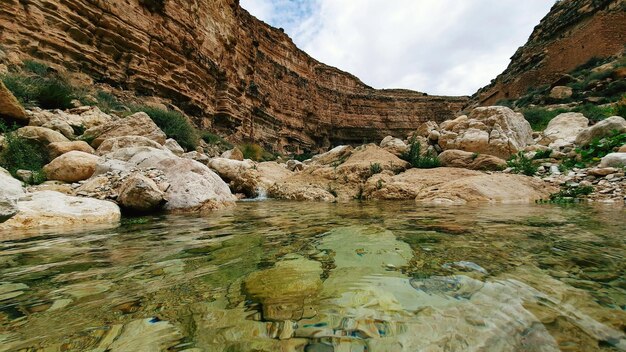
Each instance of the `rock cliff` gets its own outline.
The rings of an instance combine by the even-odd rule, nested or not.
[[[529,88],[553,84],[566,74],[595,57],[602,58],[616,55],[624,50],[626,41],[626,0],[562,0],[556,2],[549,13],[534,30],[527,43],[518,49],[511,59],[511,62],[507,69],[487,86],[478,91],[474,97],[475,101],[481,105],[492,105],[503,99],[515,99],[526,93]]]
[[[241,8],[237,0],[31,0],[3,0],[0,4],[0,43],[9,51],[18,53],[20,57],[41,60],[55,66],[84,73],[96,83],[104,83],[142,95],[166,97],[196,119],[196,124],[232,135],[232,140],[249,140],[259,142],[275,150],[314,149],[341,143],[361,143],[365,141],[379,140],[388,135],[405,136],[420,123],[430,120],[442,121],[453,117],[468,101],[468,97],[441,97],[405,90],[375,90],[351,75],[318,62],[296,47],[285,33],[260,21]]]

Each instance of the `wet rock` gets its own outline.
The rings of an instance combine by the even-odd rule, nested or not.
[[[47,128],[34,126],[27,126],[21,128],[17,130],[17,134],[19,137],[35,141],[47,146],[51,143],[58,142],[69,142],[69,139],[68,139],[60,133]]]
[[[626,165],[626,153],[610,153],[601,159],[601,161],[599,165],[600,168],[612,168],[610,167],[619,168],[624,168]]]
[[[8,300],[19,296],[23,294],[25,289],[26,291],[29,287],[27,285],[20,283],[0,282],[0,301]]]
[[[183,155],[185,151],[184,150],[179,144],[176,140],[170,138],[168,139],[167,139],[164,145],[164,147],[171,151],[171,152],[179,157]]]
[[[126,179],[120,188],[119,192],[118,201],[121,206],[132,211],[143,212],[153,211],[161,207],[164,202],[164,192],[160,190],[156,183],[149,178],[140,174],[134,174]]]
[[[626,121],[623,117],[617,116],[613,116],[601,121],[594,125],[581,131],[576,138],[575,143],[579,146],[585,146],[591,143],[595,138],[600,139],[606,137],[612,136],[615,131],[622,133],[626,132]]]
[[[107,225],[117,225],[120,218],[120,211],[117,205],[111,202],[87,198],[71,197],[58,192],[48,191],[41,191],[26,195],[18,201],[19,213],[0,225],[0,230],[7,231],[19,229],[32,229],[41,228],[82,226],[102,224]]]
[[[244,291],[249,298],[261,304],[262,308],[263,319],[269,321],[301,320],[306,305],[311,304],[316,298],[322,284],[321,277],[322,272],[321,263],[297,256],[279,262],[272,268],[252,273],[244,280]]]
[[[469,116],[461,116],[453,120],[446,121],[441,124],[441,136],[438,142],[443,149],[458,149],[470,152],[493,155],[505,159],[523,149],[529,145],[534,144],[531,127],[522,114],[513,112],[510,108],[494,106],[496,107],[482,107],[474,109]]]
[[[43,170],[49,180],[55,180],[67,182],[75,182],[88,179],[93,175],[100,158],[92,154],[79,151],[70,151],[54,159],[48,164],[44,166]]]
[[[392,137],[393,136],[387,136],[380,142],[380,147],[393,154],[397,156],[401,156],[403,154],[408,150],[408,146],[401,139]]]
[[[29,120],[25,110],[9,89],[5,86],[3,82],[0,82],[0,116],[6,116],[12,119],[23,121],[25,122]]]
[[[489,170],[496,171],[505,169],[507,165],[506,161],[497,157],[490,155],[480,154],[462,151],[460,150],[446,150],[438,156],[442,166],[447,167],[453,167],[464,168],[472,170]]]
[[[83,137],[93,139],[91,145],[97,149],[106,139],[117,137],[132,136],[143,136],[161,145],[165,144],[166,136],[145,112],[139,112],[125,118],[112,121],[106,124],[90,128],[84,132]]]
[[[124,325],[121,329],[112,329],[113,334],[119,333],[119,336],[111,336],[106,339],[111,342],[106,351],[117,352],[133,351],[142,352],[160,351],[167,350],[176,345],[182,338],[182,335],[171,323],[154,318],[145,318],[147,319],[136,320]]]
[[[480,273],[484,275],[488,275],[488,274],[487,270],[486,270],[477,264],[472,262],[466,261],[460,261],[458,262],[446,263],[442,265],[442,268],[447,269],[458,269],[470,271],[474,271]]]

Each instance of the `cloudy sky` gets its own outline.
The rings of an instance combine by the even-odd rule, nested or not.
[[[299,47],[320,61],[356,75],[367,84],[377,88],[404,88],[442,95],[469,95],[488,83],[505,69],[516,49],[525,43],[537,23],[546,15],[555,0],[306,0],[241,0],[241,5],[258,18],[276,27],[282,27]]]

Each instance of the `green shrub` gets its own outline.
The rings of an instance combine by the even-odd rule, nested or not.
[[[6,169],[15,177],[18,170],[28,170],[33,171],[33,183],[41,183],[46,180],[42,168],[48,161],[48,155],[45,149],[39,145],[28,140],[20,137],[14,132],[5,133],[5,139],[6,147],[0,155],[0,166]]]
[[[218,135],[210,132],[208,131],[201,131],[200,134],[201,139],[205,141],[207,143],[211,145],[215,145],[222,146],[226,148],[231,149],[233,148],[233,145]]]
[[[123,111],[126,107],[116,96],[108,92],[103,91],[99,90],[95,94],[94,96],[97,101],[96,105],[103,111],[107,113],[114,111]],[[93,102],[83,101],[82,102],[87,105],[93,105]]]
[[[589,186],[576,186],[574,187],[567,187],[556,193],[550,195],[549,200],[541,200],[537,202],[542,203],[553,203],[560,204],[571,203],[575,202],[582,197],[590,194],[594,191],[593,187]]]
[[[517,154],[512,156],[507,162],[508,166],[511,167],[514,173],[520,173],[529,176],[533,176],[537,173],[538,167],[533,164],[533,160],[526,157],[522,151]]]
[[[547,150],[538,151],[536,152],[534,158],[533,156],[533,160],[543,159],[550,158],[551,155],[553,151],[550,149],[545,149]]]
[[[576,149],[580,156],[580,161],[583,165],[592,162],[598,162],[602,158],[608,154],[614,152],[615,149],[620,147],[626,143],[626,133],[619,133],[614,130],[612,136],[600,139],[594,139],[588,146]]]
[[[370,174],[373,175],[380,173],[384,170],[383,169],[380,164],[381,163],[371,163],[370,166]]]
[[[189,122],[185,116],[180,113],[173,111],[168,111],[156,108],[145,106],[132,106],[131,109],[134,112],[142,111],[149,115],[150,117],[161,130],[166,134],[168,138],[174,138],[181,146],[187,150],[192,150],[196,148],[198,140],[198,135],[194,126]]]
[[[410,141],[408,151],[404,153],[401,157],[406,161],[410,163],[414,168],[435,168],[440,166],[440,162],[437,156],[433,156],[428,153],[422,157],[421,152],[421,146],[419,142],[413,136]]]
[[[626,118],[626,95],[624,96],[623,96],[621,100],[614,106],[613,110],[613,114],[619,116]]]
[[[65,109],[73,107],[71,103],[76,96],[74,87],[69,83],[65,77],[57,74],[47,74],[43,77],[33,73],[23,72],[21,73],[10,73],[3,76],[2,80],[5,85],[16,97],[24,106],[29,107],[38,106],[47,109]]]
[[[613,112],[613,108],[609,106],[603,106],[605,107],[598,106],[591,104],[587,104],[575,107],[570,111],[581,113],[587,118],[592,121],[600,121],[608,117],[612,116]]]
[[[46,64],[37,61],[31,60],[26,60],[24,61],[23,62],[23,66],[24,70],[34,74],[38,76],[45,76],[49,73],[50,69],[50,67]]]
[[[261,146],[255,143],[246,143],[239,145],[239,147],[243,154],[245,159],[250,159],[256,161],[269,161],[276,160],[277,156],[274,154],[267,151]]]
[[[523,115],[530,124],[534,131],[539,131],[545,129],[550,121],[555,117],[562,113],[567,111],[564,109],[549,110],[544,108],[536,107],[534,108],[530,108],[522,111]]]

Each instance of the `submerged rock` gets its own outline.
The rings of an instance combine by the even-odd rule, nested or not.
[[[0,225],[0,230],[7,230],[62,227],[70,227],[102,224],[117,225],[120,219],[120,208],[112,202],[86,198],[68,196],[58,192],[50,191],[40,191],[23,196],[18,202],[19,213]]]

